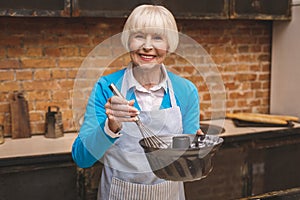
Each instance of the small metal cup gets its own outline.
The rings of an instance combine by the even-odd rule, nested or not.
[[[176,136],[172,138],[172,147],[174,148],[178,148],[185,149],[189,148],[190,144],[190,138],[187,136]]]

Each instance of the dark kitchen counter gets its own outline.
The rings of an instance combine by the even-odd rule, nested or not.
[[[283,190],[287,191],[292,188],[300,187],[300,174],[298,169],[300,164],[300,126],[297,122],[293,128],[283,127],[245,127],[239,128],[234,125],[232,121],[227,119],[222,121],[204,121],[200,123],[216,125],[224,127],[225,132],[219,135],[224,138],[224,142],[219,150],[213,158],[213,170],[206,178],[198,181],[190,182],[185,183],[186,193],[187,200],[198,200],[200,195],[202,199],[230,199],[249,198],[256,195],[270,194],[270,192]],[[68,133],[62,137],[54,139],[45,138],[42,134],[23,139],[17,139],[5,138],[5,143],[0,146],[0,173],[1,177],[0,186],[0,192],[5,199],[17,199],[23,197],[30,199],[81,199],[90,200],[95,199],[102,166],[99,162],[93,167],[86,169],[78,168],[72,160],[71,153],[72,144],[77,135],[76,133]],[[58,182],[62,189],[57,191],[56,190]],[[23,181],[27,181],[32,183],[24,186]],[[16,187],[20,190],[17,192],[13,192]]]
[[[77,200],[77,188],[76,184],[77,180],[77,168],[72,159],[71,153],[71,146],[76,134],[71,134],[67,133],[63,137],[52,139],[46,138],[42,135],[36,135],[29,138],[15,139],[5,138],[5,143],[0,145],[0,188],[1,200],[23,199],[38,200],[42,199],[45,200],[61,199],[68,200]]]

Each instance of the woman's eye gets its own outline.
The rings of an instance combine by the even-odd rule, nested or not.
[[[137,34],[136,36],[135,34],[135,38],[143,38],[145,37],[141,34]]]
[[[162,36],[156,35],[158,36],[154,36],[153,39],[156,40],[162,40],[163,39]]]

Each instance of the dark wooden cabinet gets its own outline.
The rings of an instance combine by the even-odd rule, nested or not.
[[[153,4],[162,5],[170,9],[177,19],[244,19],[267,20],[291,20],[291,0],[191,0],[187,1],[179,0],[174,1],[160,0],[132,0],[128,1],[120,0],[48,0],[15,0],[13,1],[0,1],[0,16],[40,17],[104,17],[111,18],[115,17],[122,18],[126,18],[137,5],[144,4]]]
[[[230,0],[230,19],[251,19],[272,20],[287,20],[291,19],[291,0]]]
[[[152,0],[133,0],[129,1],[119,0],[112,0],[108,1],[104,0],[73,0],[72,5],[73,9],[72,16],[112,17],[127,17],[130,13],[137,5],[146,4],[155,4],[162,5],[168,8],[174,14],[176,18],[185,19],[228,19],[228,0],[190,0],[187,2],[181,0],[175,1],[170,1],[164,0],[156,2]]]
[[[4,16],[25,17],[70,17],[71,9],[71,0],[15,0],[11,1],[0,1],[0,16]]]
[[[79,199],[78,195],[76,182],[77,180],[77,168],[72,159],[71,154],[55,154],[51,155],[31,156],[22,157],[8,158],[0,158],[0,200],[15,200],[19,199],[34,200],[55,200],[53,199],[75,200]]]
[[[172,1],[161,0],[163,1],[157,1],[157,4],[165,6],[172,11],[176,18],[181,19],[245,19],[268,20],[287,20],[291,19],[291,0],[218,0],[190,0],[187,2],[180,0],[170,2]],[[104,17],[127,17],[132,9],[138,5],[156,3],[154,0],[134,0],[126,2],[122,0],[113,0],[109,1],[101,0],[72,0],[72,6],[73,10],[71,15],[76,17],[81,16]]]

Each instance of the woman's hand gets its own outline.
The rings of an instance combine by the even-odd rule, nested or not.
[[[202,133],[204,132],[200,129],[198,129],[196,133],[196,135],[201,136],[203,135],[204,137],[205,133]]]
[[[109,98],[106,104],[105,103],[106,114],[108,118],[108,125],[111,131],[116,132],[118,132],[122,127],[122,122],[132,122],[137,121],[137,117],[136,117],[139,113],[138,109],[133,106],[134,104],[134,100],[128,101],[122,98],[117,96],[112,96],[114,97]]]

